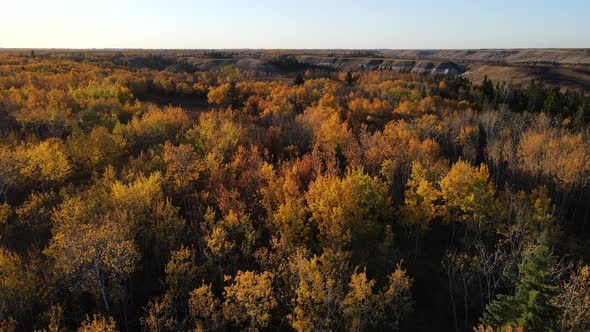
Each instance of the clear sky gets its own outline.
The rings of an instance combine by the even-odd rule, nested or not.
[[[412,1],[390,0],[367,0],[361,1],[337,0],[207,0],[0,0],[0,47],[21,48],[271,48],[467,48],[590,47],[590,0],[418,0]]]

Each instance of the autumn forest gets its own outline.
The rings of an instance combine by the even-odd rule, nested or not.
[[[277,60],[275,65],[285,69],[281,75],[259,76],[230,65],[217,70],[171,70],[165,56],[137,50],[142,62],[124,63],[120,51],[80,52],[0,51],[0,331],[576,331],[590,331],[590,98],[587,91],[561,88],[533,81],[519,85],[488,80],[471,81],[461,75],[436,75],[380,70],[339,71]]]

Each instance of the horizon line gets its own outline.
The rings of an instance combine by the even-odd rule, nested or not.
[[[115,47],[90,47],[86,48],[74,47],[0,47],[0,50],[192,50],[196,51],[203,50],[264,50],[269,51],[294,50],[307,51],[305,50],[316,51],[345,51],[354,50],[373,51],[390,50],[394,51],[413,50],[498,50],[579,50],[590,51],[590,47],[496,47],[474,48],[397,48],[143,48],[131,47],[127,48]]]

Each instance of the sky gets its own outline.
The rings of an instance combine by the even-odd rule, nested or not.
[[[285,48],[308,49],[314,48],[373,49],[517,48],[590,48],[590,0],[416,0],[412,1],[384,0],[351,1],[347,0],[207,0],[0,0],[0,47],[7,48],[174,48],[178,49]]]

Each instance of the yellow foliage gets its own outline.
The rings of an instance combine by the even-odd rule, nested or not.
[[[190,317],[195,325],[199,324],[212,330],[218,322],[219,309],[220,303],[218,299],[216,299],[213,293],[211,284],[207,285],[203,285],[190,292],[188,306]]]
[[[63,145],[59,140],[49,139],[38,144],[27,147],[21,147],[19,151],[21,160],[23,161],[23,167],[21,173],[32,181],[37,181],[43,184],[61,184],[71,173],[71,166],[65,153]]]
[[[221,105],[223,102],[228,90],[229,90],[229,83],[225,83],[225,84],[219,86],[209,91],[208,96],[207,94],[208,100],[209,104],[214,104]]]
[[[187,138],[193,143],[197,151],[202,155],[207,155],[211,153],[219,153],[225,160],[229,160],[232,154],[236,152],[238,148],[243,142],[245,138],[245,131],[241,125],[221,114],[213,113],[206,113],[201,116],[198,124],[189,130],[186,134]]]
[[[2,203],[1,205],[0,203],[0,225],[5,225],[7,222],[10,215],[12,211],[12,209],[10,205],[6,203]]]
[[[432,165],[438,160],[441,152],[439,144],[435,141],[431,139],[426,139],[422,140],[418,137],[418,133],[405,121],[392,121],[386,125],[382,132],[377,131],[363,142],[365,166],[370,170],[378,169],[385,160],[389,159],[395,162],[399,166],[405,166],[409,169],[412,162],[416,160],[421,162],[426,165]]]
[[[316,224],[320,233],[320,238],[325,247],[337,250],[348,248],[350,244],[358,244],[373,240],[379,233],[381,218],[386,215],[388,200],[386,186],[377,179],[364,174],[362,169],[351,170],[344,179],[329,175],[319,176],[309,187],[306,197],[307,205],[311,214],[310,221]]]
[[[413,102],[408,100],[400,103],[396,109],[395,109],[394,113],[397,114],[405,116],[415,116],[417,113],[418,108],[416,104]]]
[[[183,130],[189,127],[191,120],[187,113],[179,107],[166,107],[163,110],[155,107],[150,107],[146,113],[141,117],[137,116],[133,118],[130,122],[125,125],[118,125],[113,133],[121,135],[134,145],[143,148],[159,143],[163,143],[167,140],[175,141],[173,140],[182,135]]]
[[[132,182],[128,184],[118,181],[114,182],[110,187],[112,200],[115,206],[133,211],[139,211],[144,207],[151,205],[163,199],[163,195],[161,187],[162,177],[160,173],[156,172],[147,177],[140,175]]]
[[[197,266],[193,260],[193,254],[191,250],[183,246],[182,246],[177,250],[171,252],[169,260],[165,267],[166,284],[170,291],[182,294],[189,291],[189,288],[194,280],[197,273]]]
[[[239,271],[233,279],[233,283],[224,288],[224,293],[225,301],[223,305],[224,314],[227,319],[238,324],[247,323],[251,330],[258,330],[267,326],[270,320],[270,311],[277,305],[272,286],[273,274],[269,272],[258,273],[250,271]]]
[[[437,205],[437,201],[441,198],[441,194],[428,179],[428,175],[426,169],[418,162],[412,163],[412,171],[407,184],[407,189],[405,193],[404,205],[402,211],[405,221],[411,225],[416,225],[423,230],[427,228],[430,221],[436,217],[439,213]]]
[[[454,164],[449,172],[440,182],[441,192],[447,212],[447,218],[458,218],[463,221],[474,220],[480,227],[482,223],[490,221],[495,207],[495,191],[489,177],[489,172],[487,166],[483,164],[478,167],[471,166],[467,161],[460,160]]]
[[[402,267],[402,262],[400,262],[392,273],[388,278],[388,282],[384,288],[379,294],[378,303],[378,317],[385,321],[386,325],[395,331],[400,329],[400,321],[405,317],[412,312],[413,308],[412,294],[411,289],[413,281]]]
[[[297,331],[331,330],[335,322],[335,317],[338,307],[338,303],[341,299],[336,290],[337,281],[325,270],[330,268],[322,264],[316,256],[308,260],[299,252],[291,263],[293,272],[297,275],[298,281],[295,292],[295,306],[292,313],[288,317],[291,327]]]
[[[559,133],[553,130],[539,132],[534,130],[530,130],[522,134],[518,147],[519,168],[535,176],[546,176],[554,179],[566,188],[571,187],[586,181],[590,170],[590,151],[581,134]]]
[[[351,280],[349,284],[349,290],[341,304],[342,311],[347,322],[348,331],[360,331],[364,330],[366,323],[371,321],[371,315],[375,314],[375,308],[377,299],[373,291],[376,281],[367,279],[366,272],[362,272],[360,273],[355,273],[351,276]]]
[[[20,256],[5,249],[0,249],[0,314],[10,313],[17,314],[25,313],[23,312],[31,306],[31,302],[35,294],[35,283],[34,272]]]
[[[348,163],[354,165],[358,158],[359,152],[359,148],[358,143],[355,139],[352,131],[346,122],[341,121],[339,114],[334,109],[326,108],[315,108],[305,110],[304,114],[298,118],[303,124],[313,130],[314,141],[313,142],[314,148],[328,165],[335,166],[338,162],[336,155],[340,150]]]
[[[81,137],[71,136],[67,143],[69,155],[74,159],[74,163],[84,170],[93,170],[100,171],[107,166],[118,166],[122,162],[122,158],[127,152],[127,142],[122,136],[111,134],[105,127],[99,126],[92,129],[91,133],[86,137]]]
[[[166,175],[174,180],[177,187],[181,190],[186,190],[191,182],[196,180],[199,178],[199,174],[203,167],[193,146],[185,144],[182,144],[177,147],[167,143],[164,147],[164,152],[163,159],[167,166]]]
[[[115,321],[110,317],[106,317],[96,314],[91,319],[88,315],[82,323],[77,332],[114,332],[118,331]]]

